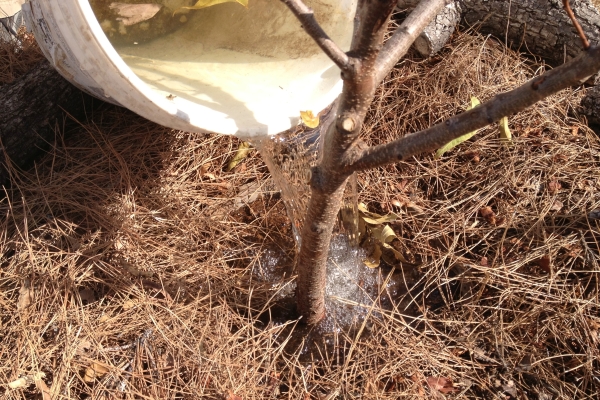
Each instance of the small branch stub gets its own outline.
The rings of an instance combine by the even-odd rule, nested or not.
[[[356,126],[355,120],[351,117],[346,117],[344,118],[343,118],[341,126],[343,130],[349,133],[355,130]]]

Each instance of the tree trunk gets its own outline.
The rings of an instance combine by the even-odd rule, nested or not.
[[[0,186],[8,182],[7,164],[10,163],[18,167],[24,167],[31,163],[49,144],[54,142],[56,130],[62,126],[67,114],[75,118],[84,118],[86,109],[90,110],[94,101],[99,102],[72,85],[56,72],[48,61],[42,61],[29,72],[12,83],[0,86],[0,143],[2,150],[0,157]]]

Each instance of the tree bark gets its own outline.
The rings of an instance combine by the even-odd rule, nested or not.
[[[505,40],[507,45],[512,48],[529,52],[542,58],[552,65],[558,65],[579,54],[582,48],[581,41],[560,0],[492,0],[483,2],[478,0],[459,0],[459,6],[463,15],[462,22],[468,26],[478,25],[481,33],[488,33]],[[596,45],[600,40],[600,14],[590,0],[571,0],[571,6],[588,39],[592,45]]]
[[[511,48],[528,52],[541,57],[551,65],[556,66],[576,56],[582,48],[581,41],[573,25],[565,11],[561,0],[455,0],[447,5],[419,37],[420,45],[415,44],[415,48],[424,56],[429,56],[442,47],[449,37],[448,31],[453,31],[457,21],[457,11],[462,24],[475,27],[482,34],[491,34],[504,41]],[[600,43],[600,14],[590,0],[571,0],[571,6],[578,20],[592,45]],[[398,0],[398,9],[413,9],[419,0]]]
[[[85,117],[85,110],[91,108],[94,101],[99,102],[77,88],[67,81],[55,71],[48,61],[42,61],[29,72],[12,83],[0,86],[0,142],[2,152],[0,154],[0,185],[6,184],[9,177],[7,167],[9,163],[22,168],[29,164],[55,140],[56,129],[61,126],[67,114],[77,118]]]

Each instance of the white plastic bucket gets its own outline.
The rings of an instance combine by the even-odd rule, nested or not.
[[[63,76],[81,89],[97,97],[123,106],[156,123],[176,129],[194,132],[212,132],[247,137],[272,135],[290,128],[298,123],[301,110],[321,111],[342,91],[339,71],[302,30],[300,24],[279,0],[250,0],[248,9],[234,3],[227,3],[187,13],[182,27],[171,34],[143,43],[131,43],[115,49],[107,37],[87,0],[31,0],[22,7],[28,28],[32,30],[45,55]],[[357,0],[314,0],[309,2],[328,34],[344,49],[349,49]],[[235,28],[239,22],[241,31]]]

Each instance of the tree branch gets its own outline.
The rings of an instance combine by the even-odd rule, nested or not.
[[[303,29],[308,33],[322,50],[342,71],[347,69],[348,67],[349,58],[326,33],[319,24],[315,18],[313,11],[300,0],[281,0],[292,12],[302,24]]]
[[[385,44],[377,59],[376,83],[379,84],[400,59],[404,56],[410,47],[419,35],[427,26],[446,4],[446,0],[422,0],[397,29],[392,36]]]
[[[600,47],[592,47],[572,60],[529,81],[523,85],[509,92],[500,94],[480,106],[451,118],[441,123],[422,131],[410,134],[402,138],[386,144],[375,146],[358,153],[354,161],[345,167],[345,171],[351,172],[369,169],[400,161],[420,153],[433,151],[452,140],[465,134],[481,128],[502,118],[524,110],[542,99],[568,87],[580,84],[588,78],[600,70]]]

